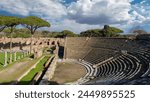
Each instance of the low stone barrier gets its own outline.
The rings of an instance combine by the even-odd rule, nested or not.
[[[25,76],[33,69],[34,69],[39,62],[45,57],[43,56],[32,66],[21,76],[17,79],[17,83],[18,82]]]
[[[57,57],[56,56],[52,56],[51,59],[51,63],[48,68],[40,83],[38,84],[43,85],[47,85],[51,83],[49,82],[53,76],[56,68],[57,62]]]
[[[52,57],[50,57],[44,65],[44,70],[39,72],[39,73],[36,74],[32,80],[33,81],[29,84],[34,85],[39,84],[40,80],[41,81],[47,70],[47,69],[51,63],[53,59],[53,55]]]
[[[40,78],[42,74],[42,70],[41,72],[37,73],[33,78],[31,83],[29,84],[31,85],[35,85]]]

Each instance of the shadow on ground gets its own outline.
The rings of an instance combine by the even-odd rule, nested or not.
[[[23,81],[17,82],[19,81],[14,81],[8,82],[0,83],[0,85],[39,85],[39,82],[36,82],[34,79],[31,83],[31,81]],[[48,81],[49,84],[47,85],[59,85],[59,83],[55,81]]]

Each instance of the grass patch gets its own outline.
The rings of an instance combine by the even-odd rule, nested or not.
[[[5,68],[2,68],[4,69],[0,71],[1,75],[0,73],[0,84],[8,84],[12,82],[17,80],[20,76],[24,74],[24,72],[26,72],[30,67],[36,63],[39,59],[36,59],[32,60],[28,58],[24,58],[24,59],[19,60],[14,63],[13,63],[9,65]],[[25,63],[27,64],[24,64]]]
[[[30,71],[27,75],[23,77],[19,83],[19,84],[23,85],[27,85],[30,84],[30,83],[37,73],[38,73],[44,70],[44,66],[45,64],[49,58],[49,56],[45,56],[36,66],[35,68]]]
[[[0,68],[2,68],[4,64],[4,56],[5,58],[4,53],[0,53]]]

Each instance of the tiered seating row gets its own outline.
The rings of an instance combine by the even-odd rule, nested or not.
[[[104,61],[114,56],[116,56],[120,53],[119,52],[112,50],[108,49],[104,49],[100,48],[102,49],[98,48],[100,49],[94,49],[94,48],[90,51],[91,52],[87,54],[89,55],[87,55],[82,59],[93,64],[96,64],[100,62]]]
[[[123,55],[113,59],[114,60],[109,61],[98,66],[97,78],[95,78],[95,79],[88,82],[85,84],[110,84],[115,83],[119,81],[126,80],[130,80],[135,79],[141,77],[141,71],[143,70],[141,61],[134,56],[130,54],[125,54],[127,55]]]
[[[98,69],[95,69],[91,66],[93,65],[85,61],[78,61],[77,64],[79,64],[85,67],[86,69],[86,75],[78,80],[74,83],[72,84],[82,84],[95,78],[97,74]]]
[[[143,41],[131,40],[123,38],[76,38],[77,39],[71,38],[67,38],[67,48],[76,49],[76,51],[79,51],[79,53],[76,53],[72,51],[71,54],[67,53],[69,56],[65,57],[67,58],[78,59],[76,60],[81,59],[81,61],[85,61],[90,63],[90,65],[94,67],[93,68],[97,67],[97,71],[96,76],[93,76],[94,79],[87,82],[84,84],[123,84],[128,82],[126,81],[131,81],[137,79],[148,77],[150,77],[150,49],[147,45],[143,45],[146,43],[140,43],[145,41]],[[84,50],[83,49],[88,48],[90,49],[88,50]]]

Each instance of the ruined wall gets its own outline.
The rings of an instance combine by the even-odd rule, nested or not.
[[[141,35],[137,35],[136,38],[139,40],[150,40],[150,34],[139,34]]]
[[[64,39],[56,38],[33,38],[33,43],[32,41],[33,46],[33,50],[38,48],[49,47],[54,44],[60,43],[59,44],[63,45],[65,44],[65,40]],[[13,47],[12,45],[13,49],[11,50],[28,50],[30,49],[31,39],[29,38],[14,38],[12,39]],[[9,49],[10,45],[10,38],[0,38],[0,50],[5,49]]]
[[[136,49],[140,47],[140,45],[135,41],[131,40],[127,38],[110,38],[94,37],[90,37],[92,38],[86,37],[68,37],[67,39],[66,37],[65,52],[64,50],[65,54],[64,53],[65,57],[63,58],[68,59],[66,58],[71,59],[80,59],[84,58],[84,56],[88,55],[88,53],[94,49],[108,49],[114,51],[118,51],[118,52],[122,50],[126,50],[128,51]]]

